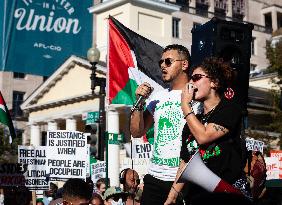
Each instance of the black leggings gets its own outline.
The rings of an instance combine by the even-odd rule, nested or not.
[[[173,183],[172,181],[163,181],[156,178],[148,174],[146,175],[145,175],[143,180],[144,182],[144,189],[142,195],[141,201],[141,205],[163,205],[166,200],[170,190]],[[178,205],[182,205],[183,203],[179,196],[176,204]]]

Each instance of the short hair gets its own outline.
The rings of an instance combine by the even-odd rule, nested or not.
[[[97,199],[102,203],[100,204],[104,204],[104,200],[103,200],[102,196],[97,193],[93,193],[91,198],[91,202],[93,199]]]
[[[101,178],[99,179],[98,179],[96,183],[96,187],[99,189],[102,184],[106,184],[106,182],[105,178]]]
[[[163,49],[162,54],[170,50],[177,50],[180,56],[186,60],[188,61],[188,67],[189,65],[188,69],[189,69],[191,62],[191,58],[189,50],[184,46],[177,44],[172,44],[167,46]]]
[[[83,199],[90,200],[92,196],[92,191],[88,183],[81,179],[74,178],[70,178],[63,186],[63,191],[62,195],[65,200],[66,196],[68,198],[79,198]]]

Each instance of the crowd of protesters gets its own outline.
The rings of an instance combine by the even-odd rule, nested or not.
[[[132,169],[128,168],[121,171],[120,178],[120,187],[113,186],[107,185],[106,180],[103,178],[100,179],[94,184],[90,178],[90,177],[85,180],[76,178],[72,178],[66,181],[63,186],[59,188],[55,183],[50,182],[49,190],[43,192],[43,197],[36,199],[36,205],[105,205],[116,205],[120,204],[131,205],[139,205],[142,192],[142,187],[140,184],[140,179],[138,173]],[[0,199],[1,205],[34,205],[32,199],[32,192],[25,188],[20,188],[18,187],[14,189],[1,189],[0,195]]]

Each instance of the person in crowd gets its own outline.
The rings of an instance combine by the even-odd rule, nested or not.
[[[103,195],[106,189],[106,182],[104,178],[101,178],[97,180],[96,185],[96,193],[100,194],[100,196],[104,196]]]
[[[57,203],[56,205],[88,205],[90,204],[90,200],[92,196],[92,192],[91,188],[88,183],[81,179],[71,178],[63,185],[62,202]]]
[[[154,123],[154,139],[152,156],[148,170],[148,174],[144,176],[144,188],[141,200],[141,205],[163,204],[166,199],[176,175],[180,160],[179,156],[181,145],[181,132],[186,122],[183,118],[181,107],[181,94],[182,90],[188,82],[188,74],[190,66],[190,54],[187,48],[181,45],[173,44],[164,48],[159,64],[162,74],[162,80],[165,82],[170,84],[170,88],[162,91],[156,92],[147,100],[147,109],[144,111],[145,102],[140,104],[131,116],[130,130],[133,137],[142,137]],[[135,93],[136,97],[143,96],[144,98],[148,98],[152,90],[151,85],[146,82],[138,86]],[[180,200],[181,205],[182,200]]]
[[[134,205],[132,204],[138,205],[141,203],[137,202],[138,201],[142,194],[142,190],[137,188],[139,187],[140,181],[138,173],[133,169],[127,168],[123,170],[122,170],[120,174],[120,184],[124,185],[123,186],[123,191],[129,194],[127,198],[126,205]]]
[[[86,181],[89,185],[91,190],[92,190],[92,194],[94,191],[94,184],[91,178],[92,177],[88,177],[87,176]]]
[[[102,197],[97,193],[93,193],[92,196],[91,201],[90,199],[91,205],[104,205],[104,201]]]
[[[199,65],[192,68],[192,75],[188,85],[183,88],[181,96],[181,105],[184,117],[187,122],[182,133],[182,144],[180,156],[181,160],[180,166],[178,171],[178,175],[189,160],[198,150],[202,159],[207,167],[215,174],[227,182],[232,185],[244,195],[249,197],[249,192],[246,179],[243,171],[246,161],[243,156],[242,143],[240,136],[240,129],[242,117],[242,113],[239,105],[229,100],[225,97],[225,93],[230,86],[234,79],[234,71],[230,66],[221,59],[213,57],[206,59]],[[174,204],[178,195],[185,183],[177,183],[178,177],[177,176],[164,205]],[[197,197],[200,199],[202,194],[205,194],[205,190],[191,182],[187,182],[188,188],[187,201],[191,201]],[[200,115],[195,115],[189,103],[193,98],[198,101],[203,103],[203,113]]]
[[[107,205],[121,205],[125,204],[126,201],[128,196],[128,193],[121,191],[123,190],[119,187],[112,186],[107,189],[104,194],[104,204]]]
[[[41,200],[36,200],[36,205],[44,205],[43,201]]]
[[[44,191],[43,196],[43,200],[41,201],[45,204],[43,205],[49,205],[50,202],[55,198],[58,188],[59,187],[55,184],[51,182],[50,183],[50,187],[48,191]]]

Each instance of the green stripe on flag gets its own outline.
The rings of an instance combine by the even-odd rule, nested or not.
[[[120,104],[133,105],[133,104],[135,101],[136,100],[135,91],[138,86],[135,80],[129,79],[129,81],[128,81],[123,89],[119,91],[115,97],[112,101],[112,104]]]
[[[8,121],[7,113],[2,109],[0,109],[0,122],[8,126],[9,124],[9,119]]]

